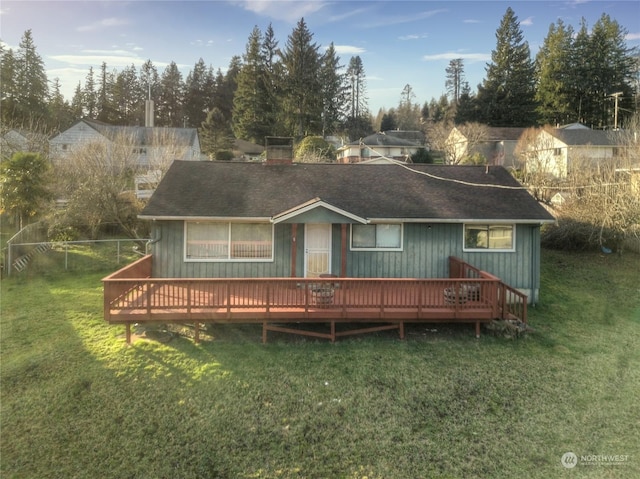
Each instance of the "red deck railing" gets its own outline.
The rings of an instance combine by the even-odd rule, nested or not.
[[[104,279],[104,316],[108,322],[130,324],[135,322],[156,321],[174,322],[185,321],[210,322],[267,322],[374,321],[460,321],[471,322],[488,321],[498,318],[518,318],[526,322],[527,296],[505,284],[498,278],[480,270],[457,258],[450,258],[450,279],[386,278],[151,278],[151,256],[146,256]]]

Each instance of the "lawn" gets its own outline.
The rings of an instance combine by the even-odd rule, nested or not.
[[[102,318],[102,277],[117,267],[100,261],[86,271],[65,271],[51,266],[3,279],[1,293],[1,414],[0,475],[4,478],[469,478],[640,477],[640,257],[544,251],[540,305],[530,309],[531,334],[516,340],[484,335],[476,340],[472,326],[423,325],[407,327],[407,339],[401,340],[392,332],[341,339],[335,343],[270,333],[270,344],[261,344],[261,326],[216,326],[199,346],[186,335],[164,342],[142,339],[127,347],[122,326],[109,326]],[[567,451],[577,454],[578,466],[565,469],[560,460]]]

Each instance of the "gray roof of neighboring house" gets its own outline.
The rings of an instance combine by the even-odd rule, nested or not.
[[[522,134],[525,130],[525,128],[513,127],[487,127],[487,141],[515,141],[519,140]]]
[[[574,146],[585,146],[589,145],[596,146],[613,146],[617,144],[615,137],[615,132],[589,129],[561,129],[554,129],[550,131],[552,135],[567,145]]]
[[[158,142],[158,133],[166,132],[168,138],[182,145],[194,146],[197,135],[197,129],[193,128],[146,127],[142,126],[120,126],[107,124],[96,120],[84,119],[82,121],[106,138],[112,140],[117,138],[122,135],[132,139],[133,143],[137,145],[150,145]]]
[[[400,137],[395,135],[388,135],[384,133],[375,133],[359,140],[348,143],[351,145],[357,145],[362,143],[368,146],[392,146],[415,147],[420,147],[420,144]]]
[[[362,218],[402,218],[428,221],[485,220],[511,220],[525,222],[552,221],[553,217],[502,167],[490,167],[487,174],[484,166],[406,165],[393,164],[381,165],[295,163],[286,165],[270,165],[247,162],[240,163],[175,161],[166,174],[141,214],[142,217],[163,219],[197,217],[270,218],[314,200],[320,200],[334,207]]]

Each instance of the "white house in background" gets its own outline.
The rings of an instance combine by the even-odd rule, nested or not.
[[[263,154],[265,151],[265,147],[248,141],[239,139],[234,140],[233,148],[234,158],[244,161],[261,161]]]
[[[451,131],[446,141],[447,146],[446,153],[448,157],[447,161],[451,163],[457,163],[464,158],[479,154],[486,158],[488,164],[504,166],[508,168],[518,168],[519,166],[517,159],[514,153],[517,144],[525,128],[507,127],[488,127],[488,126],[476,131],[480,139],[474,139],[469,137],[462,128],[454,127]]]
[[[410,161],[411,156],[424,146],[415,142],[404,139],[394,135],[383,133],[377,133],[368,136],[357,141],[351,142],[338,148],[337,153],[337,163],[344,163],[377,162],[377,160],[384,162],[389,159],[406,162]]]
[[[604,163],[617,157],[620,153],[620,148],[616,141],[616,131],[608,131],[594,130],[574,124],[566,127],[541,129],[536,138],[535,143],[530,149],[536,153],[529,156],[526,161],[526,169],[530,172],[542,172],[556,178],[565,178],[572,169]]]
[[[9,158],[18,152],[31,152],[45,154],[48,147],[46,135],[39,133],[21,129],[8,129],[0,138],[0,149],[2,158]]]
[[[200,144],[197,129],[191,128],[147,127],[137,126],[116,126],[89,119],[82,119],[68,129],[53,137],[49,141],[49,151],[50,157],[54,163],[62,161],[75,149],[87,144],[95,142],[103,142],[110,147],[119,144],[127,145],[135,156],[138,167],[143,170],[156,169],[160,161],[164,162],[177,160],[197,161],[201,160]]]

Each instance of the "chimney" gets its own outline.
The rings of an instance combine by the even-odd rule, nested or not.
[[[154,104],[153,100],[150,99],[145,101],[145,127],[149,127],[153,128],[154,126]]]
[[[293,137],[265,137],[266,155],[265,165],[272,165],[293,164]]]

